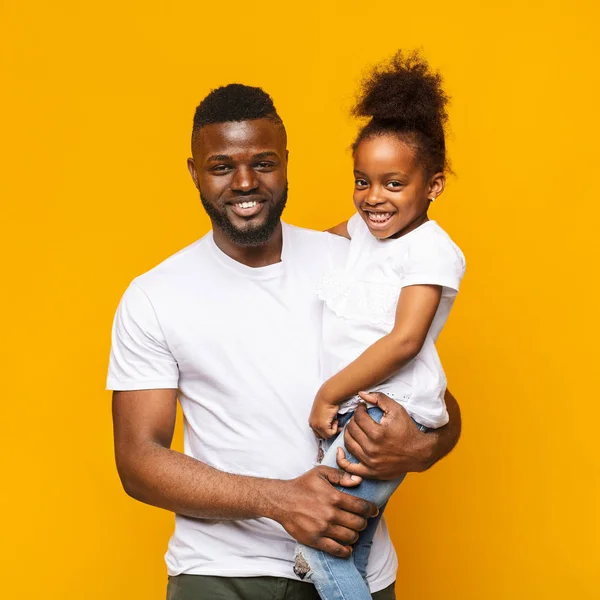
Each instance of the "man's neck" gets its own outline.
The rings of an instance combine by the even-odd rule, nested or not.
[[[256,268],[263,267],[277,263],[281,261],[281,257],[283,242],[282,226],[280,221],[275,231],[267,243],[261,246],[249,247],[241,247],[234,244],[231,239],[218,228],[213,228],[213,238],[218,248],[225,254],[234,260],[249,267]]]

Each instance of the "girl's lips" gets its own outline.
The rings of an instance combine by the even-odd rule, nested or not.
[[[367,217],[367,221],[368,225],[371,229],[378,230],[382,230],[386,228],[389,224],[393,217],[394,213],[390,212],[380,212],[364,211]]]

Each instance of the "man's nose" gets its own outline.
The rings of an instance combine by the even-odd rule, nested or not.
[[[237,168],[231,182],[231,189],[234,191],[246,192],[251,191],[257,188],[259,184],[254,169],[242,166],[242,167]]]

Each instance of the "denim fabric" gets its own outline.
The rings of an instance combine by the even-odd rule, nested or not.
[[[346,559],[336,557],[319,550],[298,544],[296,550],[296,556],[302,556],[310,568],[305,577],[313,582],[322,600],[372,600],[366,581],[366,569],[375,533],[387,502],[406,475],[402,475],[397,479],[389,481],[371,480],[365,479],[355,488],[338,487],[341,491],[375,503],[380,509],[379,516],[369,519],[366,529],[359,533],[359,538],[354,547],[352,556]],[[353,413],[348,413],[339,416],[339,424],[342,430],[328,446],[321,464],[337,468],[336,452],[338,447],[342,447],[349,461],[356,464],[358,460],[347,451],[344,442],[344,430]],[[379,423],[384,413],[379,407],[373,406],[367,410],[369,415],[375,421]],[[426,431],[425,427],[417,424],[420,430]]]

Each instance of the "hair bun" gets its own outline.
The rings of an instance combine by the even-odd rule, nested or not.
[[[442,88],[442,76],[437,72],[433,72],[424,58],[416,50],[406,55],[400,50],[389,60],[376,67],[362,82],[357,103],[352,112],[355,117],[365,117],[382,123],[388,123],[396,128],[418,131],[426,135],[436,138],[443,135],[444,125],[448,118],[446,108],[449,98]]]

